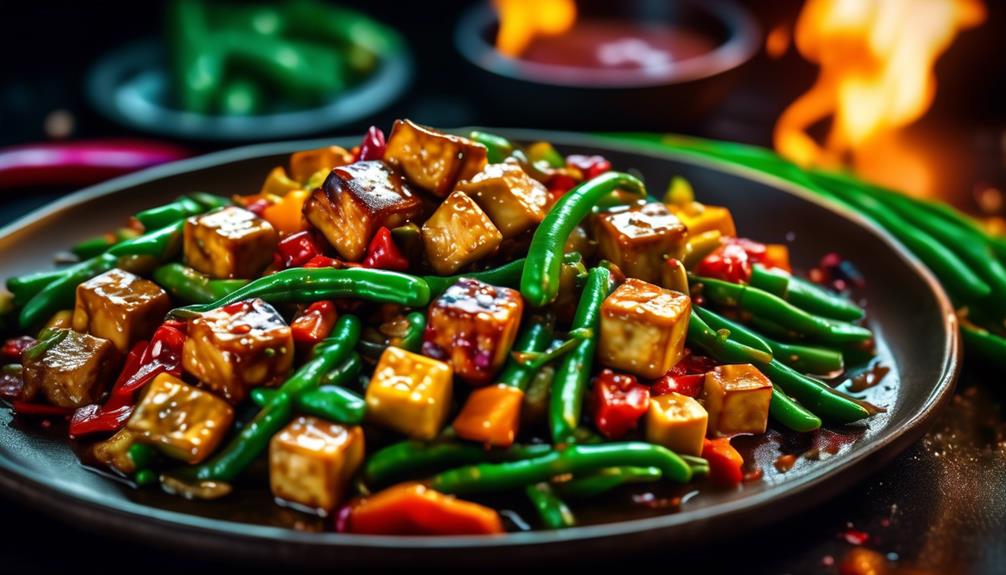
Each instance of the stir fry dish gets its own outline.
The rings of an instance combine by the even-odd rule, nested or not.
[[[258,193],[226,197],[195,192],[134,215],[122,229],[77,244],[71,264],[9,279],[1,391],[17,418],[65,430],[86,464],[101,467],[135,487],[197,500],[224,498],[248,483],[267,486],[277,504],[325,518],[326,528],[353,533],[411,535],[494,534],[521,528],[499,502],[520,500],[539,515],[530,524],[552,530],[576,525],[578,509],[626,484],[691,484],[714,490],[743,489],[753,478],[732,439],[777,432],[798,434],[868,420],[877,410],[830,383],[875,349],[864,311],[852,298],[792,273],[787,245],[762,243],[740,236],[729,208],[698,203],[687,180],[675,178],[659,200],[640,178],[599,156],[563,155],[546,141],[523,146],[487,132],[452,135],[400,119],[387,137],[376,126],[351,150],[335,146],[299,152],[267,174]]]

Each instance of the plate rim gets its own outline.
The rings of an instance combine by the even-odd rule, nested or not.
[[[332,548],[358,548],[430,551],[482,548],[513,548],[606,539],[680,527],[694,521],[711,520],[722,521],[773,502],[778,503],[764,523],[773,522],[815,505],[823,496],[838,493],[856,480],[848,477],[854,469],[870,465],[874,469],[900,452],[925,432],[933,418],[951,397],[960,368],[961,345],[953,306],[933,274],[888,233],[844,206],[825,200],[798,184],[755,169],[680,150],[656,150],[647,145],[616,141],[604,136],[567,132],[514,129],[491,129],[512,139],[531,141],[543,139],[566,146],[589,146],[695,165],[761,182],[835,213],[878,237],[922,279],[940,309],[945,339],[940,372],[921,410],[912,414],[903,426],[890,430],[853,453],[837,467],[822,466],[778,488],[693,511],[551,531],[527,531],[494,536],[392,536],[302,532],[283,527],[252,524],[200,516],[148,506],[124,499],[118,500],[89,496],[38,477],[36,472],[0,456],[0,490],[44,511],[133,537],[175,529],[174,536],[213,551],[223,537],[234,541]],[[139,171],[79,190],[31,212],[0,228],[0,240],[72,207],[158,179],[243,160],[353,141],[355,136],[250,144]],[[450,129],[459,132],[483,127]],[[797,497],[803,497],[801,504],[791,505]]]

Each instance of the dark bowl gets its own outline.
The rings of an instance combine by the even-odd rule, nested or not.
[[[674,24],[705,35],[717,42],[715,48],[701,55],[681,60],[657,74],[644,74],[637,70],[605,70],[548,65],[503,56],[492,46],[498,21],[490,4],[477,4],[463,15],[455,31],[455,45],[467,63],[470,80],[478,87],[480,96],[493,104],[493,115],[513,124],[552,128],[640,130],[679,129],[698,122],[724,98],[742,71],[742,65],[751,59],[760,46],[760,31],[757,22],[745,9],[729,0],[631,0],[623,2],[579,2],[580,13],[591,17],[624,20],[646,24]]]
[[[574,134],[499,131],[515,141],[551,140],[564,153],[603,154],[621,168],[637,170],[656,190],[676,174],[688,178],[703,201],[730,206],[739,229],[760,240],[789,243],[795,268],[808,269],[823,252],[842,251],[869,280],[858,296],[866,298],[881,360],[892,369],[883,382],[867,391],[869,400],[886,405],[889,410],[862,424],[791,437],[774,434],[754,454],[766,477],[734,491],[705,491],[685,499],[678,512],[653,511],[653,516],[610,522],[577,514],[586,525],[566,530],[520,532],[494,537],[392,537],[303,532],[290,529],[292,511],[273,505],[266,488],[239,485],[232,497],[212,502],[188,502],[153,489],[135,490],[81,467],[73,449],[55,427],[48,431],[12,418],[8,410],[0,407],[0,491],[60,520],[174,549],[238,561],[326,566],[446,563],[478,566],[626,554],[643,547],[669,551],[701,541],[719,540],[743,530],[760,528],[822,502],[878,468],[920,436],[951,393],[958,368],[958,346],[954,310],[932,275],[883,231],[854,214],[825,202],[795,185],[758,172],[682,154],[662,153]],[[265,174],[297,150],[356,141],[347,138],[262,145],[217,153],[137,173],[81,191],[0,229],[0,269],[5,277],[38,269],[55,253],[76,241],[115,227],[137,210],[173,199],[182,191],[199,190],[225,195],[258,191]],[[805,458],[784,474],[772,466],[782,442],[831,441],[836,435],[847,438],[835,455],[819,460]],[[611,493],[603,500],[616,507],[630,495]]]

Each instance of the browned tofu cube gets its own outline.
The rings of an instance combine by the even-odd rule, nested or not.
[[[463,267],[490,255],[496,251],[502,242],[502,235],[486,214],[473,199],[458,190],[450,195],[424,224],[421,230],[427,256],[434,270],[441,275],[451,275]]]
[[[663,376],[682,356],[691,305],[689,296],[630,277],[604,300],[601,306],[599,356],[601,363],[613,369],[627,371],[651,379]]]
[[[548,208],[549,194],[545,186],[527,175],[519,165],[509,163],[488,165],[471,179],[458,182],[456,189],[462,191],[472,197],[486,213],[505,238],[512,238],[534,227],[541,222]]]
[[[343,259],[356,262],[364,257],[368,243],[380,227],[393,228],[420,218],[423,208],[421,199],[403,182],[402,178],[381,161],[362,161],[332,170],[321,188],[314,190],[304,205],[304,213],[307,220],[322,233]]]
[[[656,284],[661,278],[662,265],[668,257],[679,259],[683,256],[686,243],[686,227],[677,217],[671,214],[663,204],[651,203],[635,209],[603,213],[595,218],[594,232],[598,245],[599,257],[612,261],[628,276]]]
[[[124,474],[133,474],[136,470],[135,463],[129,454],[129,449],[135,442],[135,434],[127,429],[123,428],[110,437],[95,444],[92,449],[92,453],[97,461]]]
[[[136,441],[156,446],[168,456],[193,464],[201,462],[211,454],[228,432],[233,421],[234,414],[231,406],[217,396],[187,384],[170,374],[162,373],[149,383],[125,428],[135,435]]]
[[[23,353],[24,398],[31,398],[40,391],[50,403],[63,407],[79,407],[97,402],[117,366],[117,351],[109,340],[70,330],[56,330],[60,334],[51,346],[35,358]]]
[[[183,349],[183,367],[205,386],[234,404],[241,402],[249,388],[276,383],[290,370],[294,357],[294,344],[290,328],[272,306],[260,299],[239,302],[208,312],[190,321]]]
[[[189,218],[184,227],[183,251],[185,264],[214,278],[255,278],[272,262],[278,234],[270,223],[249,211],[234,205]]]
[[[365,451],[363,430],[358,426],[348,427],[313,417],[299,417],[273,436],[270,443],[269,455],[270,467],[270,484],[273,495],[279,499],[322,512],[331,512],[342,501],[348,483],[363,461]]]
[[[708,424],[708,414],[701,404],[694,398],[676,393],[672,393],[651,398],[646,418],[646,439],[651,443],[661,445],[681,454],[701,455]]]
[[[518,330],[523,310],[523,301],[519,292],[513,289],[493,286],[470,278],[462,278],[429,306],[427,328],[424,334],[423,353],[428,356],[448,362],[458,377],[467,382],[476,385],[488,383],[505,362]]]
[[[352,162],[352,154],[340,146],[330,146],[316,149],[297,152],[290,156],[290,178],[304,185],[315,174],[320,171],[328,172],[335,167],[345,165]]]
[[[732,435],[746,433],[765,433],[773,388],[771,381],[752,364],[720,365],[706,374],[704,389],[705,404],[709,415],[709,428],[710,434]]]
[[[445,134],[416,124],[408,120],[397,120],[388,141],[384,159],[400,170],[411,184],[439,197],[444,197],[452,191],[457,181],[471,178],[485,166],[487,152],[484,146],[463,137]]]
[[[126,352],[135,342],[148,337],[161,322],[171,306],[169,295],[155,283],[120,269],[112,269],[79,285],[76,290],[76,302],[73,317],[73,327],[76,331],[85,332],[111,341],[120,352]]]

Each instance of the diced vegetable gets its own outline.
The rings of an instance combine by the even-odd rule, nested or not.
[[[649,389],[636,381],[634,376],[618,373],[605,369],[599,374],[594,383],[595,424],[599,432],[609,439],[618,439],[637,427],[638,420],[649,410],[650,396]]]
[[[448,362],[458,377],[472,384],[486,384],[502,368],[518,332],[524,305],[520,293],[513,289],[493,286],[474,279],[462,278],[430,305],[422,349],[425,355]]]
[[[304,204],[304,215],[311,224],[321,232],[342,258],[351,261],[360,261],[364,256],[368,243],[380,227],[394,228],[420,218],[423,209],[421,200],[400,177],[382,161],[362,161],[332,170],[320,188],[314,190]]]
[[[724,487],[733,487],[743,482],[743,459],[739,452],[731,445],[729,438],[720,438],[716,439],[704,439],[701,457],[708,461],[710,470],[709,477],[712,482]]]
[[[97,401],[116,368],[116,350],[109,340],[67,329],[54,330],[52,338],[45,338],[22,354],[24,386],[22,400],[31,400],[41,391],[48,401],[60,407],[79,407]]]
[[[677,217],[671,214],[663,204],[649,203],[639,208],[599,214],[595,219],[594,232],[598,245],[599,256],[616,264],[628,276],[652,283],[661,281],[661,266],[667,257],[679,259],[684,256],[686,228]]]
[[[362,463],[365,451],[363,430],[358,426],[349,427],[308,416],[303,416],[294,420],[272,437],[269,450],[270,485],[273,495],[282,500],[325,512],[331,512],[343,498],[349,481]]]
[[[289,192],[294,190],[301,189],[301,184],[288,176],[286,170],[281,166],[276,166],[268,174],[259,192],[259,196],[263,197],[271,195],[280,196],[284,196]]]
[[[682,356],[691,304],[688,296],[630,277],[618,288],[606,298],[601,308],[599,354],[600,362],[609,367],[630,372],[646,378],[656,378],[665,374]]]
[[[471,179],[458,182],[456,188],[472,197],[489,217],[505,239],[514,237],[532,228],[542,221],[548,206],[549,199],[548,190],[543,185],[527,175],[519,165],[512,163],[488,165]]]
[[[389,535],[469,535],[502,533],[504,529],[498,513],[490,508],[443,494],[419,483],[403,483],[362,499],[351,507],[344,529],[351,533]]]
[[[458,437],[496,447],[508,447],[513,444],[520,422],[524,393],[518,388],[503,384],[498,384],[474,390],[455,419],[452,426]]]
[[[290,370],[294,357],[294,345],[291,329],[273,307],[259,298],[240,302],[206,312],[189,323],[188,335],[183,348],[183,367],[209,389],[235,404],[244,398],[249,388],[276,382]]]
[[[463,137],[445,134],[416,124],[408,120],[399,120],[395,123],[387,143],[384,159],[402,172],[410,183],[438,197],[445,197],[452,191],[457,181],[471,178],[486,165],[487,147]]]
[[[76,290],[76,303],[73,315],[73,329],[110,340],[120,352],[124,353],[137,341],[143,339],[159,325],[172,306],[168,294],[155,283],[123,270],[116,268],[95,277],[79,285]]]
[[[313,346],[327,337],[333,329],[338,318],[335,303],[330,300],[320,300],[309,305],[293,319],[290,325],[293,339],[296,345],[304,347]]]
[[[736,237],[736,230],[732,216],[728,208],[724,207],[707,205],[696,202],[692,202],[686,206],[668,205],[668,209],[684,223],[690,235],[695,235],[716,229],[724,237]]]
[[[230,206],[201,215],[191,217],[185,222],[183,252],[186,265],[215,278],[239,278],[244,279],[256,277],[272,262],[272,255],[277,243],[277,234],[272,225],[248,210]]]
[[[707,430],[709,415],[696,399],[676,393],[672,393],[651,398],[646,424],[646,437],[649,442],[662,445],[680,454],[701,455],[703,448],[703,443]]]
[[[721,365],[706,373],[704,392],[706,409],[709,413],[709,429],[711,435],[717,434],[728,435],[744,433],[764,433],[766,429],[770,402],[773,390],[772,382],[752,364]]]
[[[457,191],[448,196],[421,228],[427,255],[434,270],[441,275],[451,275],[463,267],[487,256],[496,251],[502,241],[503,236],[490,219],[474,200],[463,192]]]
[[[388,427],[416,439],[434,439],[444,425],[450,406],[452,391],[452,367],[444,362],[406,351],[390,345],[381,356],[366,391],[367,417],[371,422]]]
[[[136,441],[155,446],[168,456],[193,464],[201,462],[212,453],[229,431],[234,415],[233,409],[223,400],[210,393],[187,384],[171,374],[164,373],[157,376],[149,385],[126,425],[126,429],[135,434]]]
[[[306,183],[316,173],[322,170],[326,171],[351,163],[353,159],[352,154],[338,146],[330,146],[322,148],[297,152],[291,155],[290,162],[290,176],[295,182]]]
[[[281,234],[293,234],[305,229],[306,225],[303,216],[303,206],[310,193],[305,190],[292,190],[277,201],[265,207],[262,212],[262,217],[268,222]]]

